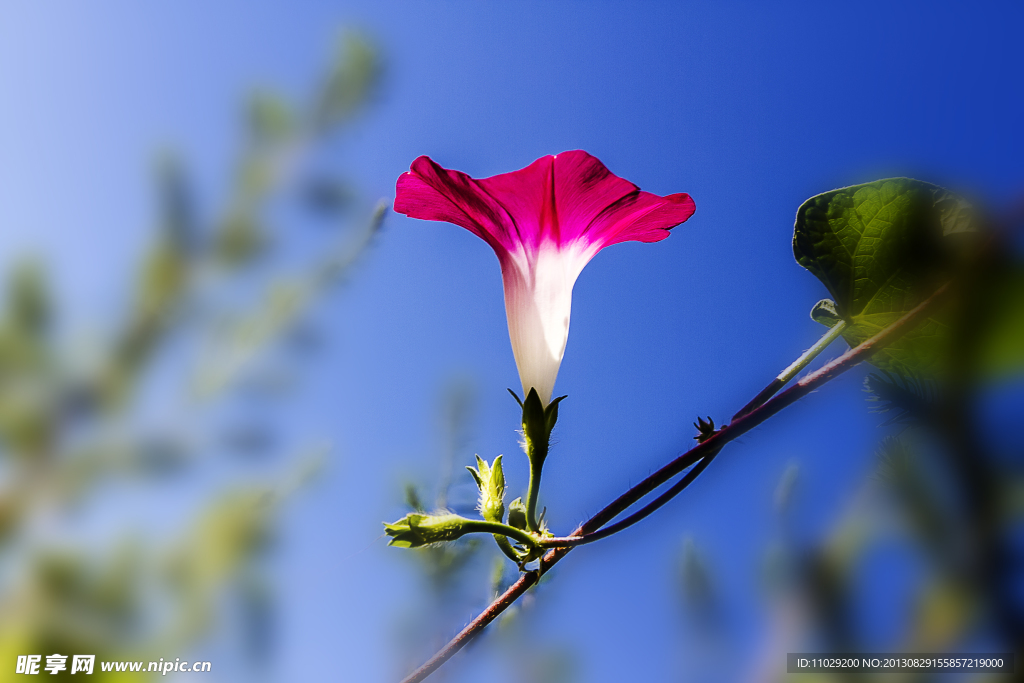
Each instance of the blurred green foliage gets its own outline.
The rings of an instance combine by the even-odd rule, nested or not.
[[[185,166],[172,154],[163,155],[156,168],[157,214],[155,239],[126,286],[132,293],[97,352],[83,364],[76,339],[58,323],[65,312],[50,290],[44,261],[24,261],[7,274],[0,330],[0,658],[6,668],[21,654],[96,654],[98,680],[100,660],[152,660],[184,654],[225,623],[221,618],[226,599],[242,606],[251,638],[266,637],[273,593],[261,559],[272,545],[276,510],[297,484],[286,472],[301,473],[302,467],[293,457],[276,483],[231,488],[174,514],[178,532],[153,534],[135,525],[138,500],[118,493],[180,485],[166,475],[200,467],[209,451],[224,450],[218,435],[230,429],[258,435],[267,426],[254,414],[226,426],[210,402],[229,403],[246,389],[237,379],[259,373],[258,362],[301,323],[303,314],[363,253],[383,220],[385,208],[379,204],[367,220],[354,219],[349,210],[356,197],[342,178],[322,174],[317,183],[332,187],[345,202],[314,201],[303,186],[313,155],[354,118],[373,91],[381,67],[375,51],[361,36],[347,33],[307,107],[261,90],[245,108],[245,133],[235,176],[220,210],[209,217],[199,210]],[[267,209],[284,202],[299,203],[335,224],[350,225],[296,276],[279,273],[271,258],[275,243]],[[174,404],[176,398],[190,406],[188,436],[154,430],[142,416],[147,403]],[[174,352],[181,339],[190,340],[193,384],[153,383],[153,378],[182,363]],[[250,312],[240,311],[238,301],[224,292],[247,292],[255,286],[267,291]],[[195,436],[195,387],[201,388],[202,431],[210,436]],[[116,521],[85,532],[75,524],[92,516]],[[235,438],[236,449],[259,448],[266,438]],[[146,674],[116,673],[118,682],[151,677]]]
[[[1019,455],[991,445],[1002,441],[981,433],[977,419],[978,386],[883,373],[870,375],[865,383],[876,412],[885,416],[873,471],[855,489],[855,494],[826,533],[808,535],[790,509],[799,507],[798,472],[792,463],[782,475],[776,491],[777,531],[766,552],[762,582],[767,596],[764,646],[750,681],[941,681],[949,676],[936,674],[784,674],[786,652],[1007,652],[1017,650],[1024,639],[1024,615],[1018,593],[1022,567],[1015,540],[1024,526],[1024,509],[1014,503],[1024,485]],[[730,588],[715,584],[714,560],[695,561],[693,544],[686,545],[682,591],[699,633],[722,621],[722,608],[701,597]],[[879,558],[913,573],[897,601],[878,606]],[[1010,674],[955,674],[966,681],[1018,681]],[[894,632],[896,637],[880,642],[880,632]],[[872,616],[865,617],[865,605],[874,605]]]
[[[765,644],[750,681],[945,681],[949,674],[784,674],[787,652],[844,653],[889,652],[899,653],[1016,652],[1024,641],[1024,606],[1020,599],[1020,580],[1024,574],[1019,541],[1024,519],[1019,501],[1024,484],[1016,425],[985,422],[983,409],[993,390],[1006,390],[1023,357],[1024,288],[1019,285],[1022,261],[1014,242],[1022,217],[1012,213],[996,221],[947,190],[912,179],[894,178],[830,191],[807,200],[798,210],[793,243],[797,261],[820,279],[834,299],[818,302],[811,317],[829,328],[845,320],[844,338],[853,347],[892,323],[948,282],[950,295],[924,321],[868,361],[881,369],[864,380],[873,412],[882,415],[874,470],[864,482],[853,482],[854,496],[827,532],[809,536],[792,510],[798,507],[798,469],[789,464],[776,489],[777,530],[766,554],[762,579],[768,598]],[[688,544],[683,556],[682,592],[700,631],[720,622],[721,608],[700,597],[714,594],[714,566]],[[880,560],[912,574],[897,602],[880,606],[877,591],[887,584],[877,574]],[[1019,675],[957,673],[965,681],[1019,681]],[[707,670],[721,666],[721,651]],[[884,643],[878,632],[896,632]]]

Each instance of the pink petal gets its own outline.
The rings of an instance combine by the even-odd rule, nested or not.
[[[641,191],[632,183],[614,175],[596,158],[580,149],[541,158],[524,169],[479,180],[477,184],[506,209],[516,226],[521,243],[534,248],[547,240],[559,246],[581,240],[592,247],[588,250],[591,254],[608,245],[628,240],[655,242],[667,237],[669,229],[687,220],[694,211],[694,202],[685,194],[662,197]]]
[[[478,180],[460,172],[444,169],[426,157],[419,157],[398,181],[395,211],[417,218],[450,222],[471,230],[500,252],[515,251],[520,244],[532,251],[547,240],[559,246],[583,240],[588,245],[591,255],[605,246],[628,240],[654,242],[668,237],[668,230],[688,219],[694,212],[694,204],[687,194],[660,196],[640,191],[635,185],[614,175],[596,158],[583,151],[578,150],[542,157],[523,169]]]
[[[596,158],[585,152],[577,150],[558,154],[555,160],[554,188],[557,199],[563,241],[571,241],[590,232],[592,224],[605,210],[640,191],[634,184],[613,174]]]
[[[670,229],[686,221],[695,212],[695,204],[687,193],[679,193],[663,197],[649,193],[637,191],[605,209],[589,226],[587,234],[591,241],[600,243],[600,248],[625,241],[634,240],[644,242],[656,242],[668,237]]]
[[[482,189],[476,180],[463,173],[442,168],[426,156],[421,156],[414,161],[409,171],[399,177],[396,188],[395,211],[419,219],[449,222],[466,228],[489,243],[496,251],[513,249],[518,242],[514,224],[505,209]]]
[[[546,241],[559,245],[575,241],[586,233],[592,221],[605,209],[639,190],[635,185],[612,174],[599,160],[585,152],[577,150],[543,157],[524,169],[479,180],[480,186],[505,207],[517,226],[523,243],[534,246]]]

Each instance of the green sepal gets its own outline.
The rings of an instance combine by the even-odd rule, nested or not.
[[[510,394],[516,401],[522,410],[524,404],[522,399],[518,395],[515,391],[508,387],[507,390]]]
[[[431,515],[420,513],[409,513],[398,521],[384,524],[386,536],[391,537],[388,544],[397,547],[414,548],[436,543],[440,543],[455,540],[468,532],[467,523],[472,521],[455,514],[441,514]]]
[[[546,408],[544,413],[546,430],[548,439],[550,439],[550,435],[557,421],[558,415],[558,404],[567,397],[567,395],[563,395],[552,400]]]
[[[542,464],[547,455],[550,436],[558,418],[558,405],[566,396],[556,397],[546,407],[542,404],[536,389],[531,388],[525,400],[521,402],[522,410],[522,422],[523,432],[528,457],[538,465]]]
[[[522,425],[526,439],[535,444],[542,442],[546,443],[548,432],[546,428],[545,412],[536,389],[531,388],[522,405]]]
[[[508,524],[518,529],[527,530],[527,516],[526,507],[521,498],[517,498],[508,505]]]
[[[477,455],[477,469],[467,465],[467,469],[473,477],[479,490],[479,509],[485,521],[502,522],[504,517],[504,505],[503,501],[506,487],[502,464],[502,456],[498,455],[491,466]]]
[[[700,443],[706,441],[716,434],[716,428],[714,420],[709,415],[706,421],[698,415],[698,421],[693,423],[694,427],[698,430],[698,435],[693,438]]]

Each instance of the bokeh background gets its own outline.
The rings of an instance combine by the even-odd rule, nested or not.
[[[792,220],[798,204],[821,191],[885,176],[908,175],[970,191],[999,209],[1019,200],[1024,184],[1022,9],[1015,3],[546,3],[398,2],[44,3],[0,2],[0,277],[6,302],[0,332],[0,680],[12,679],[16,654],[95,653],[98,659],[212,660],[211,680],[395,681],[473,616],[512,575],[496,567],[491,543],[415,553],[386,547],[380,524],[419,505],[471,509],[475,490],[462,465],[503,453],[511,487],[525,489],[527,466],[518,446],[518,408],[504,389],[519,383],[507,336],[497,261],[484,243],[458,227],[414,221],[389,212],[396,177],[420,154],[478,177],[514,170],[545,154],[582,147],[647,191],[691,193],[697,214],[662,243],[624,244],[600,253],[575,285],[572,332],[556,390],[566,394],[541,496],[552,528],[565,532],[691,443],[698,414],[723,422],[822,333],[807,312],[827,292],[792,259]],[[941,433],[915,458],[895,458],[882,438],[907,427],[871,411],[862,368],[843,377],[731,446],[685,494],[637,528],[570,556],[519,608],[437,675],[439,681],[781,680],[787,650],[1004,650],[1021,639],[1020,506],[1023,390],[1011,377],[984,389],[969,412],[985,443],[967,470],[986,473],[975,482],[952,466],[930,493],[930,458],[943,450]],[[1001,580],[969,568],[992,560]]]

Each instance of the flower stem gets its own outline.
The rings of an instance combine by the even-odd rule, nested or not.
[[[537,547],[537,540],[528,532],[503,523],[480,520],[467,520],[463,527],[467,533],[489,533],[514,539],[529,547],[533,548]]]
[[[548,456],[548,446],[551,441],[551,431],[558,420],[558,405],[565,396],[559,396],[546,405],[542,402],[536,388],[531,388],[522,401],[512,392],[522,409],[522,429],[523,449],[529,462],[529,484],[526,488],[526,528],[536,533],[541,531],[541,525],[537,517],[538,500],[541,495],[541,471]]]
[[[527,526],[531,532],[540,532],[540,527],[537,515],[542,468],[548,449],[548,444],[543,444],[543,448],[539,448],[539,444],[528,439],[527,446],[529,465],[529,480],[526,501]]]
[[[545,406],[541,401],[535,388],[531,388],[525,400],[520,402],[522,409],[522,432],[524,440],[524,448],[530,464],[530,475],[527,493],[526,508],[527,528],[534,533],[540,532],[541,527],[537,514],[541,473],[542,468],[548,454],[551,433],[557,421],[559,403],[566,397],[562,396],[554,399]]]

